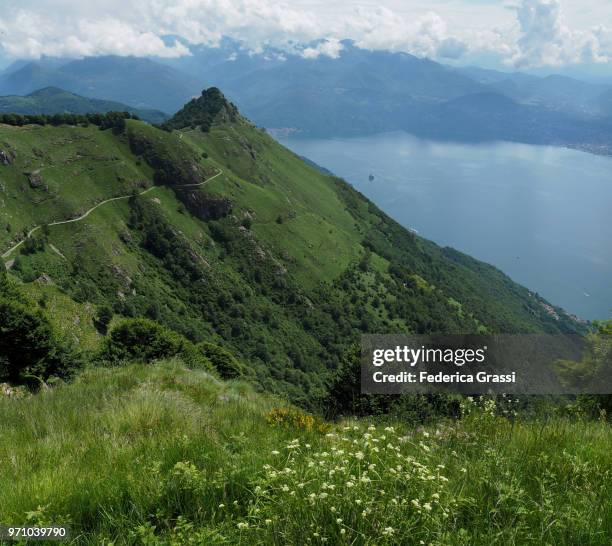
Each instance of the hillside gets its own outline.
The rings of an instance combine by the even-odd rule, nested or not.
[[[8,462],[0,476],[0,520],[41,526],[70,524],[73,544],[161,545],[260,544],[335,544],[407,544],[436,541],[450,545],[575,544],[608,545],[612,536],[610,474],[612,448],[610,431],[607,423],[548,419],[544,422],[522,422],[493,415],[490,399],[484,408],[465,401],[462,421],[417,429],[400,422],[354,419],[332,424],[310,416],[273,397],[258,395],[243,381],[222,382],[201,371],[188,370],[179,360],[84,371],[74,382],[29,395],[14,390],[11,396],[0,396],[0,458]]]
[[[269,392],[285,395],[305,406],[313,407],[324,394],[345,350],[365,332],[552,332],[580,330],[580,325],[492,267],[449,248],[440,247],[405,230],[347,184],[306,164],[236,112],[217,90],[209,90],[168,123],[181,129],[165,131],[132,119],[107,131],[93,125],[0,126],[0,248],[11,275],[23,283],[21,289],[47,310],[65,334],[93,351],[103,338],[92,320],[97,308],[110,305],[117,321],[120,317],[147,316],[196,341],[209,340],[228,348],[247,364],[250,380]],[[45,223],[28,241],[14,249],[28,231]]]
[[[10,71],[0,74],[0,95],[24,95],[46,87],[57,87],[79,95],[124,103],[136,108],[160,110],[166,112],[173,112],[198,91],[200,78],[196,78],[147,58],[103,56],[57,62],[47,61],[29,62]]]
[[[91,113],[104,113],[112,111],[127,111],[150,123],[162,123],[169,117],[161,111],[134,108],[119,102],[88,98],[54,87],[47,87],[24,96],[16,95],[0,96],[0,113],[11,113],[35,115],[46,114],[46,115],[66,113],[82,114]]]

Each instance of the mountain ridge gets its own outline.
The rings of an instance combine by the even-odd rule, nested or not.
[[[405,230],[345,182],[311,167],[236,112],[233,119],[221,115],[203,131],[196,118],[180,117],[181,130],[162,129],[128,118],[122,126],[106,129],[84,125],[0,126],[0,146],[8,161],[0,166],[2,193],[0,244],[8,249],[35,225],[46,225],[12,255],[11,275],[46,308],[67,336],[88,342],[85,346],[94,351],[103,338],[94,324],[91,310],[108,305],[114,318],[143,316],[157,321],[196,342],[209,341],[227,347],[248,365],[250,377],[259,387],[310,407],[323,397],[345,351],[364,333],[415,332],[580,332],[584,327],[531,291],[517,285],[495,268],[449,248],[442,248]],[[207,90],[198,101],[205,111],[228,111],[229,103],[217,90]],[[95,209],[81,221],[65,225],[49,225],[59,220],[77,218],[103,200],[127,195]],[[217,97],[222,106],[206,104],[209,97]],[[192,186],[206,180],[210,181],[200,188]]]
[[[126,111],[146,121],[153,123],[163,123],[169,116],[163,112],[155,110],[138,109],[119,102],[84,97],[53,86],[49,86],[32,92],[25,96],[17,95],[0,96],[0,112],[33,115],[41,114],[46,115],[66,113],[82,114],[91,113],[106,113],[112,111]]]
[[[0,77],[0,92],[23,93],[48,85],[56,85],[87,96],[117,100],[135,107],[151,107],[170,112],[176,111],[205,85],[222,88],[243,113],[259,125],[272,129],[292,129],[311,136],[346,136],[399,130],[443,140],[459,139],[479,142],[492,139],[486,120],[454,108],[456,98],[494,92],[516,103],[507,109],[502,103],[492,114],[502,120],[499,126],[514,125],[513,129],[497,137],[527,143],[559,145],[612,154],[612,112],[608,95],[612,86],[592,84],[562,76],[539,77],[521,73],[508,73],[471,67],[457,68],[407,54],[359,49],[352,41],[345,40],[337,58],[321,57],[306,59],[298,51],[288,52],[269,47],[258,53],[251,53],[238,42],[224,38],[216,48],[188,45],[191,55],[175,59],[159,59],[106,57],[65,60],[42,59],[38,62],[14,67]],[[532,120],[527,131],[521,132],[514,119],[515,110],[522,119]],[[437,110],[441,106],[454,121],[447,123]],[[453,124],[460,120],[463,124],[459,131]]]
[[[53,86],[61,88],[73,93],[98,99],[109,100],[125,103],[135,108],[154,109],[169,112],[175,111],[200,89],[199,83],[189,75],[148,58],[109,56],[100,56],[66,61],[56,66],[48,61],[29,63],[12,71],[0,74],[0,93],[6,95],[23,95],[45,87]]]

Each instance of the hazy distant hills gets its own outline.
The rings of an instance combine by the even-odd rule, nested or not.
[[[26,94],[47,86],[56,86],[81,95],[120,102],[139,108],[152,108],[172,113],[206,86],[219,86],[256,124],[269,128],[292,129],[307,135],[322,136],[356,135],[386,131],[401,130],[432,138],[477,141],[497,139],[576,146],[609,153],[612,148],[612,86],[593,84],[562,76],[538,77],[520,73],[508,73],[471,67],[457,69],[407,54],[363,50],[346,41],[338,59],[321,56],[311,59],[270,48],[254,55],[232,40],[225,39],[218,48],[191,46],[191,55],[175,59],[153,59],[105,57],[70,60],[45,59],[39,62],[19,63],[0,75],[0,94]]]
[[[568,111],[573,113],[594,116],[611,113],[601,108],[601,97],[612,90],[610,85],[588,83],[565,76],[554,75],[539,77],[521,73],[508,73],[474,67],[458,68],[458,72],[468,76],[483,84],[488,86],[490,90],[509,97],[520,103],[543,106],[548,109],[554,109]]]
[[[150,59],[128,57],[106,56],[69,61],[59,65],[50,61],[34,62],[28,63],[15,70],[8,70],[0,76],[0,95],[25,95],[46,87],[57,87],[84,96],[121,102],[137,108],[154,109],[169,112],[174,112],[183,105],[188,98],[199,93],[200,87],[196,79],[184,73]]]
[[[604,152],[609,151],[612,141],[612,87],[584,82],[564,76],[538,77],[521,73],[509,73],[472,67],[458,69],[403,53],[363,50],[346,41],[339,58],[306,59],[270,49],[259,55],[251,55],[227,39],[217,48],[192,48],[192,56],[166,61],[177,69],[192,73],[202,73],[207,83],[221,86],[246,114],[260,125],[270,128],[293,128],[305,134],[320,136],[354,135],[385,131],[402,130],[430,138],[474,141],[504,140],[577,146]]]
[[[82,114],[98,112],[103,113],[111,111],[127,111],[150,123],[163,123],[169,116],[161,111],[135,108],[119,102],[88,98],[54,87],[47,87],[24,96],[14,95],[0,96],[0,113],[12,113],[36,115],[41,114],[69,113]]]

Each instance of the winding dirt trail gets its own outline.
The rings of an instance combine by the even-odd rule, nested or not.
[[[97,204],[88,210],[82,215],[74,219],[55,222],[47,224],[49,227],[77,222],[82,220],[89,216],[94,211],[103,205],[113,201],[128,199],[131,195],[121,196],[107,199]],[[2,259],[8,259],[13,252],[17,249],[38,230],[42,228],[42,224],[31,229],[25,238],[1,255]],[[189,184],[173,186],[171,187],[199,187],[211,181],[222,174],[224,173],[220,168],[218,173],[202,182],[195,184]],[[146,194],[159,186],[153,186],[136,195],[141,196]]]

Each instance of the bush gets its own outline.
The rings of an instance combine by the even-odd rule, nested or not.
[[[222,378],[229,379],[240,377],[247,375],[247,370],[244,365],[240,362],[228,351],[222,347],[207,342],[203,342],[197,345],[198,351],[211,362]]]
[[[196,349],[195,345],[179,334],[170,330],[155,322],[147,319],[138,318],[125,320],[111,331],[98,355],[98,360],[108,364],[117,364],[130,361],[141,362],[147,362],[164,358],[177,357],[181,358],[188,367],[214,372],[214,368],[209,359]]]
[[[0,381],[31,386],[36,385],[38,380],[47,380],[52,377],[67,378],[82,365],[79,353],[75,350],[57,334],[44,313],[14,299],[0,297]]]
[[[325,401],[325,406],[330,417],[349,414],[362,416],[388,413],[392,402],[398,396],[388,395],[372,395],[362,394],[360,383],[361,379],[360,346],[352,345],[345,353],[335,376],[329,389],[329,393]]]
[[[114,314],[112,308],[108,304],[104,304],[98,307],[94,321],[96,326],[101,333],[106,333],[111,322]]]
[[[266,420],[268,424],[292,430],[296,429],[299,430],[313,431],[321,433],[327,433],[332,429],[331,425],[319,417],[310,415],[297,408],[275,408],[266,414]]]

